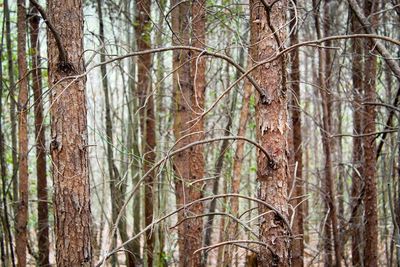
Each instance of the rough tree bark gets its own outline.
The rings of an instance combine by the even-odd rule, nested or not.
[[[292,230],[296,238],[294,238],[291,244],[292,255],[291,264],[295,267],[300,267],[304,265],[303,259],[304,251],[304,242],[303,237],[304,233],[303,226],[303,204],[301,204],[303,200],[303,184],[302,171],[303,167],[302,158],[302,144],[301,121],[300,90],[299,50],[295,49],[291,54],[291,65],[290,82],[293,94],[292,96],[291,103],[292,135],[293,144],[294,154],[294,165],[296,170],[293,174],[292,182],[294,187],[290,202],[291,206],[294,208],[292,217],[294,215]],[[298,43],[298,30],[296,24],[296,18],[295,7],[290,8],[290,27],[293,31],[290,37],[290,45],[294,45]],[[296,0],[292,3],[297,4]],[[293,185],[289,184],[289,188]]]
[[[59,35],[62,44],[67,55],[65,55],[58,49],[54,35],[49,29],[48,34],[49,83],[51,102],[51,135],[52,139],[50,147],[54,185],[54,203],[56,246],[56,256],[57,266],[63,267],[78,266],[92,266],[91,230],[90,189],[88,170],[88,151],[87,115],[85,88],[86,76],[73,79],[65,79],[69,76],[82,74],[85,70],[83,59],[83,0],[68,0],[64,1],[48,0],[48,18]]]
[[[375,137],[372,133],[376,131],[375,121],[376,117],[375,105],[365,105],[364,110],[364,123],[363,127],[365,136],[363,141],[364,159],[365,193],[364,197],[365,209],[365,227],[364,238],[365,242],[364,253],[364,266],[378,266],[378,225],[377,202],[377,183],[375,173],[376,175],[376,148]],[[375,44],[372,40],[368,40],[365,55],[369,54],[365,65],[364,88],[364,102],[376,102],[376,95],[375,82],[377,71],[377,63],[376,58],[373,54],[375,48]],[[376,11],[377,1],[367,0],[365,2],[365,15],[368,17]],[[376,16],[371,17],[371,28],[374,29],[377,21]]]
[[[16,222],[16,253],[18,262],[18,266],[26,266],[27,262],[26,256],[27,242],[28,203],[28,130],[27,117],[28,95],[28,76],[26,57],[26,15],[25,0],[18,0],[17,5],[17,15],[18,45],[17,43],[18,57],[19,85],[18,108],[18,140],[19,148],[18,152],[19,160],[19,193],[18,208]]]
[[[36,151],[36,163],[37,185],[37,191],[38,205],[37,209],[38,217],[38,238],[38,266],[49,266],[49,232],[48,211],[46,161],[45,127],[43,123],[43,112],[42,89],[42,75],[40,63],[40,46],[38,37],[39,33],[39,29],[40,17],[36,8],[31,5],[29,14],[30,30],[31,51],[32,67],[32,85],[34,97],[35,129]]]
[[[174,104],[174,136],[178,142],[176,148],[182,147],[193,142],[204,139],[204,127],[202,118],[197,119],[204,106],[205,76],[205,58],[198,58],[199,53],[191,51],[174,51],[173,56],[173,67],[175,71],[173,76]],[[179,154],[173,158],[173,165],[176,176],[176,198],[178,207],[202,197],[202,188],[203,182],[198,181],[204,177],[204,159],[202,146],[196,146]],[[205,0],[196,0],[192,2],[180,2],[172,12],[172,27],[174,31],[173,44],[190,45],[203,48],[205,41]],[[203,224],[201,218],[186,220],[178,226],[179,262],[179,266],[201,266],[201,253],[193,254],[195,250],[201,247]],[[187,216],[198,215],[203,212],[203,204],[199,203],[178,214],[178,221],[182,220]],[[173,0],[172,7],[180,1]],[[191,36],[188,30],[191,29]]]
[[[260,221],[260,240],[268,246],[261,246],[257,261],[260,266],[290,266],[290,248],[289,230],[286,224],[288,216],[287,184],[289,172],[288,167],[288,149],[287,145],[288,121],[287,100],[285,83],[285,67],[286,61],[284,57],[280,57],[274,63],[261,65],[255,72],[254,76],[259,85],[264,88],[265,94],[261,96],[257,95],[256,104],[256,132],[257,140],[269,154],[268,156],[258,150],[257,159],[257,179],[259,183],[258,198],[275,207],[280,214],[270,211],[265,206],[259,205]],[[287,1],[278,1],[271,7],[272,1],[265,1],[251,0],[250,5],[251,41],[250,45],[254,46],[254,61],[260,61],[270,57],[280,49],[286,36],[285,31],[281,29],[286,22]]]
[[[142,133],[142,151],[144,160],[143,165],[144,173],[150,170],[155,161],[156,156],[155,152],[156,142],[154,105],[154,99],[152,91],[151,78],[151,73],[152,61],[151,54],[138,56],[138,78],[137,91],[139,95],[140,121],[140,125]],[[136,22],[135,26],[137,41],[137,47],[139,51],[143,50],[147,50],[151,48],[151,22],[150,18],[151,8],[151,0],[140,0],[136,2]],[[145,184],[145,204],[145,224],[148,225],[152,223],[153,219],[153,187],[155,175],[154,170],[146,177]],[[146,233],[146,253],[148,266],[152,266],[153,259],[154,237],[150,228]]]

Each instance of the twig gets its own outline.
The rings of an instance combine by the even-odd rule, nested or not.
[[[193,254],[195,254],[204,250],[208,250],[208,251],[221,246],[228,245],[234,245],[237,243],[254,243],[267,248],[270,250],[272,249],[265,243],[259,241],[249,240],[229,240],[231,241],[226,241],[222,242],[212,245],[204,247],[201,248],[196,250]]]

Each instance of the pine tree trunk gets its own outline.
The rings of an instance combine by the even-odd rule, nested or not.
[[[378,266],[378,225],[377,202],[377,192],[376,169],[376,149],[375,136],[371,134],[365,136],[363,141],[364,155],[364,164],[365,193],[364,197],[365,209],[365,234],[364,238],[365,242],[364,253],[364,266]],[[364,54],[370,54],[365,64],[364,89],[364,102],[376,102],[376,93],[375,82],[377,71],[377,65],[376,58],[373,54],[375,46],[373,41],[369,40]],[[376,129],[375,123],[376,115],[375,105],[365,105],[364,110],[364,127],[363,125],[364,134],[374,133]],[[368,17],[376,11],[377,1],[365,0],[365,15]],[[372,29],[374,28],[377,21],[375,15],[371,20]]]
[[[176,148],[204,139],[204,133],[203,118],[194,121],[202,111],[204,104],[205,80],[205,58],[198,58],[199,52],[185,51],[174,51],[173,56],[173,67],[175,71],[173,76],[174,104],[174,135],[177,142]],[[173,160],[173,165],[176,176],[175,182],[177,206],[180,207],[202,197],[202,182],[196,181],[203,178],[205,161],[203,155],[203,146],[195,146],[178,154]],[[174,31],[173,45],[190,45],[203,48],[205,40],[205,0],[189,2],[181,2],[172,12],[172,27]],[[202,239],[203,223],[201,218],[186,220],[178,226],[179,262],[179,266],[201,266],[201,253],[192,254],[202,246]],[[203,214],[203,204],[199,203],[178,214],[178,221],[182,221],[187,215],[193,216]],[[189,33],[188,26],[192,29],[192,37]],[[173,6],[180,1],[173,1]]]
[[[259,185],[258,198],[272,205],[278,212],[273,212],[262,204],[259,205],[259,213],[263,214],[260,220],[260,240],[269,247],[261,246],[257,261],[260,266],[290,266],[290,248],[289,231],[287,224],[288,212],[287,190],[288,186],[288,165],[287,146],[288,120],[287,101],[285,83],[285,58],[281,57],[273,63],[265,64],[259,67],[254,73],[254,78],[265,91],[263,96],[257,95],[256,104],[256,133],[258,141],[266,151],[268,156],[258,149],[257,162],[257,178]],[[259,0],[252,0],[250,4],[251,41],[250,45],[254,46],[254,60],[258,62],[267,59],[277,52],[283,44],[286,34],[284,30],[280,30],[286,22],[287,1],[276,2],[272,8],[267,8]],[[269,5],[274,1],[264,1]]]
[[[51,140],[50,149],[52,160],[54,187],[54,203],[56,246],[56,259],[58,267],[84,266],[92,266],[91,229],[90,191],[88,168],[88,151],[87,114],[85,88],[86,76],[78,77],[73,80],[65,78],[72,75],[79,75],[85,72],[83,58],[83,2],[79,0],[68,0],[64,1],[48,0],[48,17],[60,36],[61,42],[67,54],[65,59],[57,46],[53,33],[48,30],[49,82],[49,87],[52,88],[51,94]]]
[[[18,130],[19,148],[18,152],[19,158],[19,196],[18,209],[16,221],[16,251],[18,263],[18,266],[26,266],[27,262],[26,254],[27,246],[27,233],[28,211],[28,147],[28,129],[27,118],[28,96],[28,77],[26,57],[26,15],[25,0],[18,0],[17,5],[18,6],[17,13],[18,44],[17,48],[18,52],[19,87],[18,106]]]

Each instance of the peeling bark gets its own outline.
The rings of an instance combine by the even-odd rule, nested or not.
[[[290,248],[289,230],[285,224],[284,218],[288,219],[288,207],[287,192],[289,171],[288,166],[288,149],[287,145],[288,123],[287,98],[285,84],[285,57],[281,57],[272,63],[268,63],[258,68],[254,75],[255,79],[264,90],[266,95],[265,99],[257,95],[256,104],[256,132],[257,140],[269,154],[270,158],[258,150],[257,161],[257,178],[259,185],[258,198],[272,205],[279,211],[283,218],[275,212],[271,212],[264,206],[259,205],[259,213],[263,214],[260,219],[260,238],[262,242],[266,243],[267,247],[260,247],[260,253],[257,260],[260,266],[290,266]],[[250,18],[251,28],[251,45],[254,46],[253,59],[259,61],[266,59],[278,51],[286,36],[286,32],[282,30],[275,31],[282,28],[286,21],[287,1],[277,1],[273,7],[268,9],[258,0],[251,0],[250,5],[251,14]],[[264,1],[269,5],[274,1]]]
[[[90,191],[88,168],[88,151],[87,114],[85,88],[86,76],[74,79],[64,79],[69,76],[82,74],[85,70],[83,59],[83,4],[81,0],[68,0],[64,1],[48,0],[48,13],[49,19],[58,31],[67,54],[68,62],[60,62],[58,47],[52,33],[48,30],[49,81],[51,104],[51,135],[52,139],[50,147],[54,185],[54,204],[56,243],[56,256],[57,266],[63,267],[80,266],[92,266],[91,229]]]

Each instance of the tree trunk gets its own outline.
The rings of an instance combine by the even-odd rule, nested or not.
[[[155,161],[156,134],[155,129],[154,99],[153,97],[151,79],[151,73],[152,61],[151,54],[138,56],[138,87],[141,129],[142,133],[142,150],[144,162],[143,165],[144,173],[150,170]],[[136,2],[136,27],[137,45],[139,51],[151,49],[151,23],[150,19],[151,7],[151,0],[141,0]],[[153,187],[155,175],[154,170],[146,177],[145,184],[145,222],[146,226],[151,224],[153,221]],[[146,253],[148,266],[152,266],[153,259],[154,237],[150,228],[146,233]]]
[[[332,122],[332,104],[333,102],[332,95],[329,91],[333,90],[332,81],[331,83],[333,72],[332,74],[333,63],[331,49],[325,49],[325,61],[324,72],[325,76],[322,76],[324,80],[322,88],[321,93],[323,105],[323,125],[325,130],[323,134],[323,143],[325,143],[324,152],[325,150],[325,160],[326,190],[325,192],[328,196],[329,211],[331,223],[334,246],[335,257],[336,259],[335,263],[337,267],[340,267],[342,258],[341,251],[342,253],[339,231],[340,233],[336,203],[336,194],[333,170],[333,165],[332,160],[334,148],[333,140],[329,136],[333,131]],[[324,18],[323,29],[325,37],[330,36],[330,29],[333,22],[332,11],[332,4],[331,0],[325,0],[324,11]],[[329,41],[326,44],[329,48],[333,42]]]
[[[293,94],[291,102],[292,104],[291,110],[292,128],[293,137],[288,137],[293,139],[294,159],[295,172],[292,181],[294,188],[290,203],[293,208],[294,217],[292,227],[293,234],[295,237],[291,242],[292,257],[291,262],[293,267],[299,267],[304,266],[303,258],[304,252],[304,242],[303,237],[304,233],[303,226],[303,203],[303,184],[302,171],[303,167],[302,158],[302,143],[301,122],[300,89],[299,50],[295,49],[292,53],[291,70],[290,77]],[[290,11],[290,18],[291,16],[290,28],[294,31],[290,36],[290,45],[292,46],[298,43],[298,30],[296,24],[295,11],[293,7]],[[289,183],[289,187],[293,186]],[[296,0],[293,2],[297,4]]]
[[[371,134],[364,137],[363,143],[364,153],[365,196],[364,194],[365,212],[365,234],[364,238],[365,242],[364,253],[364,266],[378,266],[378,225],[377,202],[377,192],[376,169],[376,149],[375,136]],[[369,40],[366,48],[365,53],[370,55],[367,59],[364,72],[365,73],[364,80],[364,102],[376,102],[376,95],[375,82],[377,71],[377,64],[375,56],[372,55],[375,49],[375,43],[371,40]],[[374,133],[376,129],[375,123],[376,115],[375,105],[365,105],[364,110],[364,134]],[[365,0],[365,12],[367,17],[376,12],[377,1]],[[375,16],[371,18],[371,26],[374,30],[377,21]]]
[[[289,230],[287,225],[288,213],[287,187],[288,177],[287,134],[288,130],[287,105],[285,82],[285,58],[281,57],[271,64],[264,64],[255,71],[254,78],[265,91],[265,95],[261,96],[257,95],[256,106],[256,133],[258,141],[269,155],[258,150],[257,161],[257,178],[259,185],[258,198],[272,205],[277,211],[273,212],[262,204],[259,205],[259,213],[263,214],[260,219],[260,240],[268,246],[261,246],[257,261],[260,266],[290,266],[290,250]],[[272,8],[264,5],[258,0],[250,1],[251,44],[254,48],[254,60],[258,62],[272,56],[283,45],[286,35],[285,30],[278,30],[286,24],[287,1],[276,2]],[[262,1],[268,5],[274,1]]]
[[[0,171],[1,180],[2,208],[2,215],[1,219],[2,229],[2,238],[3,244],[2,251],[5,251],[2,255],[2,261],[5,266],[11,266],[15,267],[15,261],[12,234],[8,209],[7,184],[7,170],[6,153],[5,146],[6,146],[2,120],[3,116],[3,98],[4,86],[3,82],[0,82]],[[3,64],[0,63],[0,77],[3,77]],[[3,58],[3,49],[0,49],[0,58]],[[4,5],[4,13],[6,7]],[[4,33],[4,27],[2,32]]]
[[[11,144],[12,156],[12,173],[13,195],[13,202],[18,204],[18,159],[17,136],[17,128],[16,107],[15,90],[16,88],[14,76],[14,67],[13,51],[11,37],[11,27],[10,12],[9,7],[8,0],[4,0],[4,14],[5,20],[6,38],[7,54],[7,58],[9,85],[10,110],[11,132],[11,138],[12,146]],[[17,204],[13,204],[14,216],[17,212]]]
[[[73,80],[64,78],[73,75],[79,75],[85,72],[83,58],[83,0],[68,0],[64,1],[48,0],[48,12],[49,20],[59,34],[61,42],[66,52],[65,59],[57,46],[56,41],[52,32],[48,31],[49,83],[51,90],[51,121],[52,139],[50,147],[52,160],[54,187],[54,202],[56,245],[56,259],[58,267],[83,266],[92,266],[91,229],[90,188],[88,170],[88,151],[87,115],[85,88],[86,76],[80,77]]]
[[[332,148],[333,144],[330,135],[332,131],[332,97],[330,92],[330,81],[332,73],[331,69],[332,65],[331,53],[329,49],[323,50],[320,47],[319,52],[319,75],[318,75],[320,90],[319,90],[322,102],[322,112],[323,116],[322,121],[323,127],[321,128],[322,142],[325,159],[325,172],[324,189],[327,218],[324,228],[325,238],[325,249],[326,253],[325,258],[325,266],[332,266],[333,262],[332,258],[331,237],[333,237],[335,257],[336,259],[335,266],[341,266],[341,246],[340,241],[337,215],[336,200],[332,169]],[[331,14],[330,0],[325,0],[323,28],[324,36],[329,36],[331,19]],[[320,24],[317,22],[318,18],[316,15],[316,30],[320,38]],[[326,46],[330,46],[332,42],[326,42]]]
[[[31,5],[30,8],[29,20],[30,24],[31,55],[32,61],[32,85],[34,96],[35,126],[36,154],[37,191],[38,205],[37,209],[38,215],[38,238],[38,266],[49,266],[49,233],[48,212],[47,181],[46,158],[45,127],[43,123],[43,111],[42,88],[42,76],[40,62],[40,46],[38,37],[39,33],[39,29],[40,17],[36,8]]]
[[[363,209],[362,200],[362,180],[363,176],[362,171],[362,137],[353,137],[353,150],[352,154],[353,168],[352,178],[351,199],[351,224],[352,232],[351,230],[352,242],[351,248],[352,256],[352,262],[353,266],[359,266],[362,262],[362,250],[363,242],[362,231],[363,227],[362,218],[362,207]],[[353,135],[359,135],[362,133],[362,107],[363,83],[362,85],[363,77],[363,55],[362,40],[356,39],[352,39],[352,50],[353,54],[352,63],[353,98],[352,104],[353,108]],[[357,19],[353,13],[351,20],[351,27],[352,33],[359,33],[361,29]]]
[[[18,266],[26,266],[27,262],[26,254],[27,244],[27,233],[28,211],[28,130],[27,117],[28,95],[28,77],[26,57],[26,15],[25,0],[18,0],[17,5],[18,6],[17,13],[18,45],[17,44],[18,54],[19,86],[18,109],[18,126],[19,148],[18,152],[19,156],[19,196],[18,209],[16,221],[16,251],[18,263]]]
[[[165,112],[167,109],[166,103],[164,103],[164,91],[168,88],[164,79],[165,69],[164,58],[167,56],[163,53],[158,53],[157,55],[156,77],[157,89],[158,93],[155,101],[156,109],[156,120],[158,136],[156,139],[160,145],[158,149],[160,151],[165,151],[165,148],[168,144],[165,133],[168,132],[170,123],[169,123],[172,118],[169,114]],[[166,256],[165,243],[168,234],[165,230],[165,223],[160,222],[156,234],[157,243],[154,254],[155,256],[154,265],[158,267],[165,267],[168,265]],[[156,216],[160,217],[168,205],[167,196],[168,186],[166,172],[160,172],[158,176],[155,177],[157,182],[156,205]],[[168,1],[166,0],[159,1],[158,19],[157,24],[159,29],[155,35],[155,45],[159,47],[163,46],[164,19],[164,11],[167,9]]]
[[[135,113],[136,111],[138,102],[135,96],[137,87],[135,79],[136,75],[136,58],[132,58],[129,67],[130,78],[128,82],[129,90],[128,94],[129,98],[128,113],[129,121],[129,125],[127,139],[127,147],[130,152],[128,155],[129,162],[133,162],[130,165],[131,174],[133,187],[137,184],[140,178],[140,164],[138,159],[139,153],[139,137],[138,139],[139,126],[138,119]],[[133,224],[133,231],[132,235],[135,235],[140,232],[141,226],[141,194],[139,189],[133,198],[132,204]],[[137,263],[141,263],[141,251],[140,240],[137,239],[131,242],[132,246],[132,250]],[[135,31],[131,31],[131,25],[128,20],[127,25],[128,33],[128,43],[131,44],[133,50],[137,51],[137,45]],[[132,6],[135,12],[136,3],[132,3]],[[130,4],[128,4],[128,8],[130,11]]]
[[[198,118],[198,114],[202,112],[204,105],[205,79],[205,58],[197,58],[199,52],[185,51],[174,51],[173,56],[173,67],[175,71],[173,76],[174,104],[174,136],[178,142],[176,146],[177,149],[191,143],[204,139],[204,133],[203,118]],[[177,206],[180,207],[202,197],[202,188],[203,182],[197,181],[203,178],[205,164],[202,146],[197,146],[179,153],[173,160],[173,165],[176,176],[176,194]],[[181,2],[172,12],[172,27],[174,31],[173,45],[190,45],[203,48],[205,41],[205,0],[198,0],[191,3]],[[203,223],[201,218],[186,220],[178,226],[179,266],[201,266],[201,253],[193,254],[195,250],[200,248],[202,244]],[[199,203],[178,214],[178,221],[182,221],[187,215],[194,216],[203,213],[203,204]],[[172,7],[180,1],[173,0]],[[188,26],[192,29],[190,36]]]

